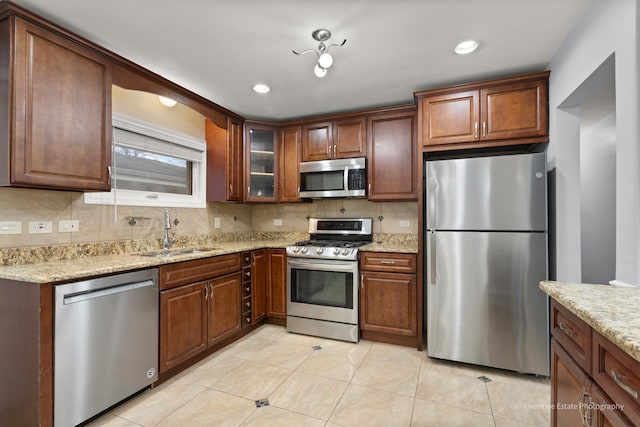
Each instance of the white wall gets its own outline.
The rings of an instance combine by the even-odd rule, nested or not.
[[[616,152],[615,113],[610,115],[590,126],[582,127],[580,136],[581,214],[581,260],[582,282],[593,283],[607,283],[615,278],[616,248],[615,224],[616,198],[615,192]]]
[[[617,163],[616,178],[616,279],[636,285],[640,283],[640,266],[638,260],[640,253],[640,180],[638,171],[640,167],[640,60],[638,52],[638,21],[640,17],[638,0],[593,0],[589,9],[547,67],[551,71],[549,96],[550,126],[549,169],[555,168],[556,178],[555,202],[556,206],[556,264],[557,280],[568,281],[581,281],[580,244],[580,209],[579,136],[574,138],[576,119],[579,127],[579,111],[575,111],[564,103],[610,55],[615,55]]]

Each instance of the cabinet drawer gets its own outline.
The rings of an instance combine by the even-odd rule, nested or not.
[[[412,254],[386,253],[366,252],[361,252],[360,267],[361,270],[366,270],[394,272],[416,273],[416,255]]]
[[[634,425],[640,425],[640,363],[625,353],[615,345],[598,333],[593,332],[593,377],[596,382],[609,397],[620,406],[623,414],[627,416]]]
[[[578,365],[587,373],[591,373],[591,364],[592,356],[591,341],[592,343],[591,329],[585,322],[554,301],[552,301],[551,310],[550,328],[552,334],[571,355]]]
[[[225,255],[171,264],[166,265],[159,267],[159,276],[160,290],[169,289],[186,284],[209,279],[233,272],[239,271],[241,267],[241,259],[240,254]]]

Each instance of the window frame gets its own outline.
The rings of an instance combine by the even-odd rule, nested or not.
[[[192,195],[185,195],[157,192],[113,188],[108,192],[84,192],[84,204],[91,204],[132,206],[206,208],[206,141],[169,129],[131,117],[120,114],[113,113],[112,120],[112,129],[117,128],[165,141],[169,143],[185,147],[199,152],[200,160],[192,162]],[[112,169],[112,173],[117,174],[117,163]],[[117,142],[112,139],[112,151]]]

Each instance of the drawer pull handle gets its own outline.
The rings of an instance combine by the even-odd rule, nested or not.
[[[383,264],[391,264],[391,265],[395,264],[395,261],[387,260],[380,260],[380,263]]]
[[[592,399],[589,392],[583,387],[581,395],[579,401],[579,405],[578,407],[580,416],[581,416],[583,426],[591,426],[590,420],[591,416],[590,410],[587,408],[591,405]]]
[[[630,386],[624,383],[620,377],[618,375],[614,369],[612,369],[611,372],[613,378],[615,383],[621,388],[635,399],[638,399],[638,391],[634,389]]]
[[[574,337],[576,336],[576,333],[568,326],[561,322],[559,322],[558,325],[561,331],[562,331],[569,336],[573,338]]]

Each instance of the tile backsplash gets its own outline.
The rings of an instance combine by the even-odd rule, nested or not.
[[[0,221],[22,221],[22,234],[0,234],[0,248],[4,248],[98,242],[121,240],[157,239],[162,237],[163,208],[146,207],[91,205],[84,204],[82,193],[77,192],[8,188],[0,188]],[[178,219],[178,224],[172,226],[176,236],[199,235],[222,233],[234,233],[250,231],[267,232],[308,232],[308,217],[373,217],[374,233],[384,233],[417,234],[417,202],[394,202],[376,203],[361,199],[326,199],[305,203],[261,204],[248,204],[212,202],[202,209],[188,208],[170,208],[172,222]],[[42,234],[29,234],[29,221],[51,221],[53,232]],[[58,232],[59,220],[79,220],[79,232]],[[216,228],[216,218],[219,218],[219,228]]]

